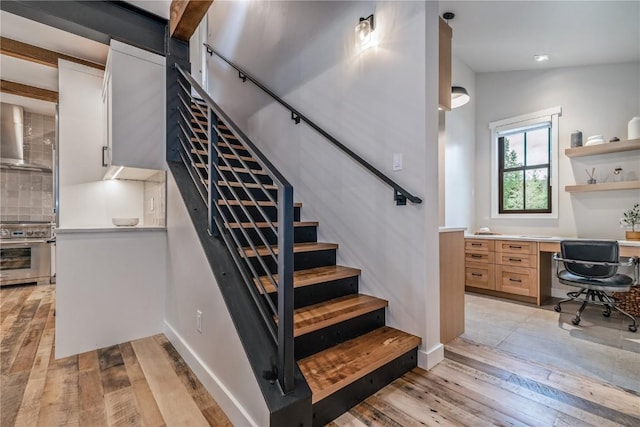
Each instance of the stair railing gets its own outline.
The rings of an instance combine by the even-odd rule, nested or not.
[[[394,192],[394,199],[397,205],[406,205],[407,199],[416,205],[422,203],[422,199],[413,195],[382,172],[376,168],[341,142],[303,114],[285,101],[251,75],[225,57],[208,44],[203,43],[207,51],[211,56],[215,55],[232,67],[238,71],[238,77],[244,82],[248,80],[255,84],[259,88],[291,112],[291,120],[298,124],[302,121],[319,133],[338,148],[386,184],[393,188]]]
[[[293,284],[293,187],[227,115],[222,110],[192,76],[176,64],[179,73],[178,138],[180,145],[179,154],[208,210],[208,230],[210,235],[222,238],[230,252],[277,348],[278,358],[270,379],[278,381],[284,394],[294,389]],[[249,162],[258,164],[277,186],[277,197],[273,196],[256,172],[249,167]],[[256,190],[276,207],[277,213],[277,222],[272,221],[262,205],[266,204],[253,194],[252,190]],[[269,283],[277,289],[277,306],[273,303],[260,277],[266,277]],[[272,247],[267,236],[269,232],[277,234],[277,250]],[[277,267],[277,274],[272,274],[268,264],[269,258]],[[250,161],[239,154],[239,150],[246,150],[251,156]],[[235,136],[234,141],[224,132],[225,128]],[[255,243],[248,230],[252,230],[259,244]],[[232,160],[240,161],[241,167],[234,166]],[[234,232],[234,226],[247,244]],[[240,175],[249,176],[248,180],[242,180]],[[266,228],[260,226],[257,222],[266,223]],[[243,148],[234,143],[236,139]],[[250,212],[249,205],[256,210]],[[192,89],[198,96],[192,95]]]

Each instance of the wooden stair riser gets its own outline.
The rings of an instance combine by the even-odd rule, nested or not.
[[[312,285],[294,288],[294,308],[297,309],[344,296],[358,293],[359,287],[359,280],[358,276],[354,276],[337,280],[320,283]],[[277,292],[268,293],[268,296],[277,307]]]
[[[248,194],[249,193],[257,200],[262,201],[270,200],[263,190],[259,188],[249,188],[248,191],[242,188],[236,186],[232,187],[233,191],[227,186],[220,186],[220,190],[226,197],[231,198],[237,198],[233,193],[234,191],[241,200],[251,200]],[[277,189],[267,189],[268,192],[275,201],[277,201]]]
[[[336,249],[324,250],[294,253],[294,270],[301,270],[323,266],[336,265]],[[263,258],[265,264],[272,274],[277,274],[277,265],[275,260],[270,255]],[[258,274],[262,275],[266,274],[256,257],[250,257],[251,261]]]
[[[367,333],[385,325],[385,309],[382,308],[356,317],[295,338],[294,352],[296,361],[351,339]]]
[[[256,206],[243,206],[255,222],[264,222],[265,220]],[[262,206],[261,208],[267,216],[270,221],[277,221],[277,209],[273,206]],[[249,222],[250,218],[245,214],[241,206],[232,206],[232,208],[241,222]],[[226,218],[231,222],[235,222],[235,220],[229,211],[228,207],[224,204],[221,208]],[[294,207],[294,221],[300,221],[300,207]]]
[[[236,172],[238,178],[244,182],[255,182],[251,176],[247,173],[240,172]],[[255,175],[256,179],[260,182],[264,184],[268,184],[273,185],[272,179],[267,175]],[[222,170],[222,174],[226,177],[227,180],[233,181],[237,180],[231,171]]]
[[[417,366],[417,349],[412,349],[404,354],[329,396],[317,402],[313,406],[313,426],[323,426],[336,418],[366,398]]]
[[[313,242],[317,242],[317,226],[305,226],[303,227],[294,227],[294,243]],[[243,229],[254,244],[262,246],[264,243],[259,236],[257,231],[253,228],[247,229]],[[277,236],[270,228],[261,228],[260,230],[266,238],[269,244],[273,245],[277,244]],[[239,239],[241,246],[249,246],[249,243],[240,229],[233,229],[232,231]]]

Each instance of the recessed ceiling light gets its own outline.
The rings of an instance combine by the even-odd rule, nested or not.
[[[545,54],[540,54],[542,55],[534,55],[534,60],[537,62],[542,62],[547,61],[549,60],[549,56]]]

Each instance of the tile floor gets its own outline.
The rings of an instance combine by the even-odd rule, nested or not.
[[[613,314],[609,319],[602,316],[600,307],[588,307],[582,315],[582,320],[579,326],[575,326],[570,322],[579,307],[579,303],[563,303],[563,310],[560,314],[553,310],[553,304],[538,308],[533,306],[468,293],[465,300],[466,308],[466,328],[463,337],[481,344],[487,345],[525,357],[532,361],[549,364],[568,371],[590,376],[636,392],[640,394],[640,332],[632,333],[627,328],[630,320],[619,314]]]

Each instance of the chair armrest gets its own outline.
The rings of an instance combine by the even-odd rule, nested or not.
[[[629,267],[635,265],[635,258],[630,258],[625,262],[602,262],[592,261],[578,260],[562,258],[558,253],[554,253],[553,258],[554,261],[560,261],[570,263],[590,265],[615,266],[625,266]]]

